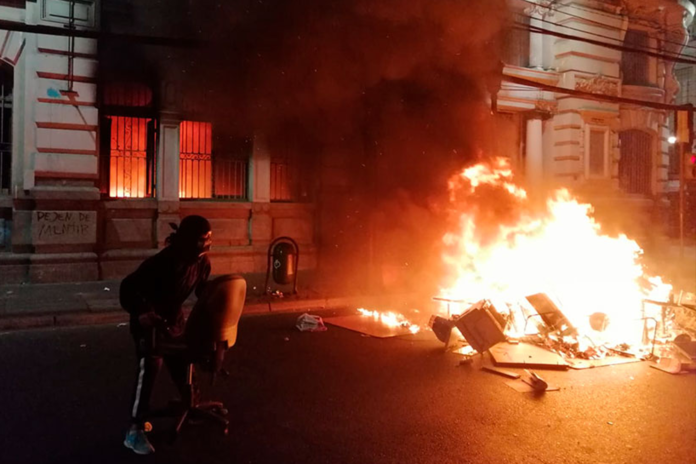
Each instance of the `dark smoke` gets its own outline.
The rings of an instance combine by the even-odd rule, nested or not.
[[[396,282],[409,286],[426,274],[437,280],[433,265],[439,262],[439,243],[444,231],[438,205],[446,195],[447,178],[494,145],[495,135],[486,94],[500,80],[499,55],[502,25],[508,14],[504,0],[261,0],[241,2],[183,1],[155,2],[150,10],[162,13],[160,31],[184,37],[194,37],[206,43],[202,49],[169,51],[168,74],[180,76],[183,98],[205,103],[203,112],[212,116],[216,125],[234,137],[263,133],[271,152],[286,152],[300,162],[309,187],[307,195],[317,200],[318,238],[322,268],[339,281],[362,284],[382,281],[382,269],[391,269]]]

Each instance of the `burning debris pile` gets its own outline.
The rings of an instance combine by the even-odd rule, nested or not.
[[[466,169],[452,178],[449,185],[453,230],[445,236],[446,252],[444,256],[451,278],[438,300],[447,303],[447,316],[434,316],[429,324],[439,339],[449,345],[452,341],[452,329],[457,328],[463,342],[479,352],[489,351],[495,345],[524,342],[558,355],[558,364],[573,367],[589,367],[588,361],[649,358],[661,355],[678,334],[688,343],[696,332],[678,324],[679,315],[696,310],[686,302],[688,295],[676,302],[671,287],[658,277],[648,275],[640,260],[642,251],[636,242],[623,235],[612,237],[602,234],[600,225],[591,217],[591,206],[578,203],[567,190],[557,190],[542,207],[530,201],[525,190],[513,182],[512,172],[505,159],[499,158],[488,164],[482,163]],[[462,311],[451,315],[453,305]]]
[[[496,366],[538,368],[577,369],[649,359],[661,361],[655,367],[672,372],[696,368],[696,296],[683,292],[677,294],[659,277],[649,275],[641,261],[642,250],[636,242],[623,235],[612,237],[602,234],[601,227],[591,216],[591,206],[578,203],[567,190],[556,191],[544,205],[534,204],[521,187],[513,182],[512,172],[504,158],[486,164],[479,164],[464,170],[449,182],[453,226],[444,238],[449,280],[433,300],[439,302],[440,312],[430,318],[428,326],[447,348],[469,357],[477,353],[489,353]],[[360,309],[362,315],[391,327],[400,327],[416,334],[418,327],[397,313],[382,313]]]

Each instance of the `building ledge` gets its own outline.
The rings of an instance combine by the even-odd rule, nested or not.
[[[521,78],[540,83],[543,83],[549,85],[557,85],[559,78],[559,73],[555,71],[551,71],[514,66],[506,64],[503,70],[503,75]]]
[[[637,85],[624,85],[621,86],[622,97],[627,98],[652,102],[656,102],[660,103],[664,101],[664,97],[665,93],[664,90],[657,87],[647,85],[643,86]]]

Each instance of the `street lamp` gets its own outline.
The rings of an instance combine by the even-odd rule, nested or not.
[[[670,135],[667,140],[669,144],[675,144],[677,140],[677,137],[673,135]]]

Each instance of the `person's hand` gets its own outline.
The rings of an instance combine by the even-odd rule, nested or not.
[[[138,318],[138,321],[141,327],[146,328],[151,328],[156,326],[162,323],[163,319],[153,311],[152,311],[141,314]]]

